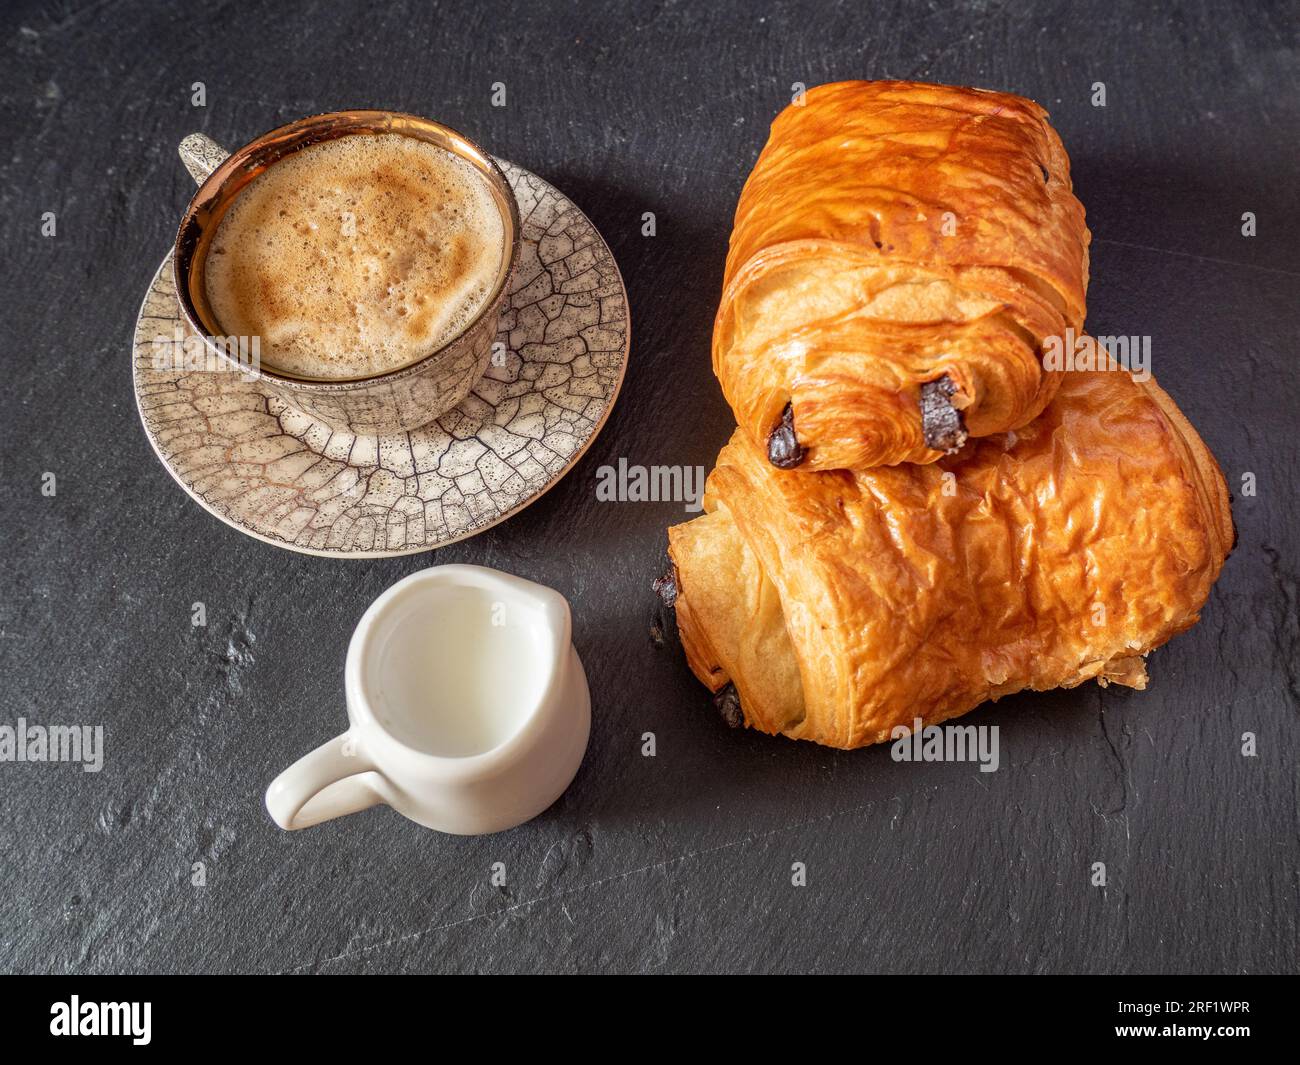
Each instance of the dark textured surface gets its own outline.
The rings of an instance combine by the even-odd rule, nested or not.
[[[106,762],[97,776],[68,765],[0,764],[0,967],[17,971],[392,971],[673,970],[1292,971],[1297,967],[1299,643],[1296,510],[1298,74],[1293,4],[1003,3],[789,5],[762,15],[753,4],[495,5],[168,4],[124,2],[5,5],[1,35],[3,349],[0,719],[105,725]],[[708,342],[736,196],[792,83],[887,75],[966,83],[1026,93],[1048,106],[1070,152],[1094,239],[1089,324],[1096,334],[1151,334],[1156,374],[1218,455],[1234,493],[1253,472],[1259,493],[1234,504],[1240,540],[1198,626],[1153,655],[1147,693],[1095,688],[1011,698],[968,719],[1001,727],[1001,769],[893,763],[886,748],[840,753],[728,729],[686,669],[649,585],[663,567],[664,527],[686,517],[680,503],[596,503],[595,470],[604,462],[709,465],[733,425],[709,368]],[[605,431],[571,475],[522,516],[436,556],[344,563],[297,556],[236,534],[189,501],[154,458],[139,425],[130,386],[129,345],[137,306],[193,187],[174,145],[195,128],[231,145],[301,114],[351,105],[399,108],[443,119],[565,189],[594,220],[619,258],[632,300],[633,354],[623,394]],[[545,582],[569,596],[595,702],[590,754],[567,796],[534,823],[494,838],[441,837],[381,808],[296,834],[277,831],[261,807],[264,786],[284,765],[343,728],[342,664],[349,633],[367,604],[389,583],[431,562],[480,562]],[[58,237],[40,237],[41,212],[57,212]],[[206,82],[207,108],[190,107],[190,84]],[[508,107],[490,107],[492,83],[506,83]],[[207,603],[207,628],[190,626],[193,602]],[[1105,891],[1088,882],[1095,861],[1109,869]],[[1241,236],[1242,212],[1256,213],[1258,237]],[[1258,757],[1240,756],[1245,731],[1258,735]],[[808,886],[791,886],[791,863],[806,863]],[[40,495],[42,472],[58,475],[55,498]],[[658,757],[641,756],[642,733],[656,733]],[[1106,82],[1107,107],[1090,105],[1093,82]],[[656,212],[657,236],[642,237],[642,212]],[[192,863],[206,863],[207,886],[191,886]],[[492,863],[505,863],[507,886],[489,884]]]

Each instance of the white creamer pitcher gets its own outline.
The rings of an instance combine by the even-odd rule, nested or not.
[[[383,802],[425,827],[456,834],[492,833],[518,825],[542,812],[561,795],[578,771],[590,732],[590,697],[584,670],[571,641],[571,617],[567,601],[552,589],[484,567],[449,564],[420,571],[389,588],[366,610],[350,642],[344,676],[350,729],[300,759],[278,776],[265,793],[268,812],[283,829],[299,829]]]

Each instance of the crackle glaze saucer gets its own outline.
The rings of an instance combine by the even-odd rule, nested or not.
[[[519,261],[496,339],[508,349],[503,365],[492,365],[464,402],[423,429],[392,437],[359,436],[331,429],[278,400],[261,394],[238,373],[155,369],[153,339],[183,327],[168,255],[158,269],[138,315],[133,344],[134,391],[144,428],[157,455],[178,483],[209,512],[245,534],[290,550],[332,557],[382,557],[427,551],[474,535],[517,513],[547,491],[577,462],[606,421],[624,378],[630,339],[629,305],[620,272],[607,245],[580,209],[544,179],[498,159],[514,191],[523,227]]]

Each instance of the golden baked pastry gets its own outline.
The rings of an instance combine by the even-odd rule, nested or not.
[[[1089,238],[1082,206],[1073,195],[1067,154],[1041,106],[1012,94],[906,82],[843,82],[816,87],[781,113],[739,199],[713,341],[713,366],[742,431],[780,468],[855,469],[904,462],[932,462],[964,441],[1020,427],[1040,414],[1057,387],[1059,371],[1042,368],[1043,340],[1084,326]]]
[[[930,464],[819,473],[781,473],[739,430],[722,451],[706,486],[705,515],[669,530],[680,636],[693,673],[714,692],[737,693],[744,724],[766,732],[847,749],[886,740],[896,725],[934,724],[1015,691],[1073,686],[1089,679],[1145,687],[1145,654],[1194,623],[1234,539],[1227,490],[1215,459],[1166,393],[1115,369],[1063,374],[1059,391],[1042,416],[1020,430],[972,441],[961,453]],[[738,713],[732,698],[723,712]]]

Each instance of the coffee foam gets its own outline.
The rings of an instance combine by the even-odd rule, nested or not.
[[[241,191],[218,225],[205,264],[206,296],[223,334],[260,338],[262,364],[286,374],[317,379],[340,379],[375,375],[410,364],[449,341],[472,320],[493,291],[504,254],[505,224],[487,181],[470,163],[436,145],[398,134],[350,135],[304,148],[270,166]]]

